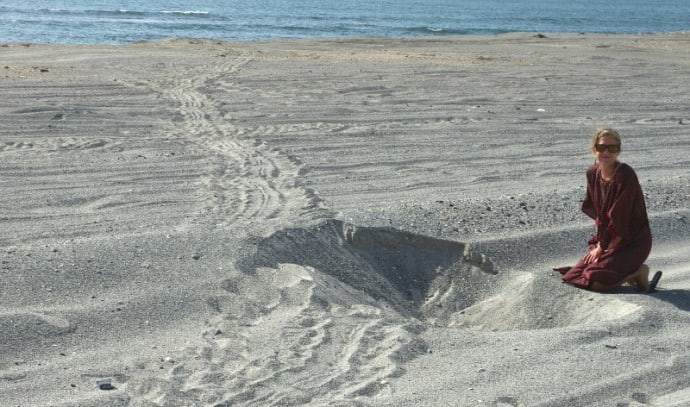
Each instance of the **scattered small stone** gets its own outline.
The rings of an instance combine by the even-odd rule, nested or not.
[[[197,260],[199,260],[201,257],[201,255],[197,253],[195,253],[192,255],[192,259]]]
[[[114,390],[115,388],[112,384],[112,379],[110,378],[105,378],[97,380],[97,384],[100,390]]]

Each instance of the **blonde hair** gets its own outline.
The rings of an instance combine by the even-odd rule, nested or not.
[[[608,136],[614,138],[619,146],[621,145],[621,138],[618,132],[611,128],[601,128],[596,131],[592,137],[590,147],[591,151],[594,152],[595,150],[595,145],[598,144],[599,140],[604,137]]]

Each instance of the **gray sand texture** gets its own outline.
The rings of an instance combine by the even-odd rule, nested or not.
[[[690,159],[690,34],[612,35],[519,34],[405,39],[372,38],[222,42],[178,38],[120,46],[54,46],[7,43],[0,48],[0,392],[0,406],[690,406]],[[594,225],[579,209],[584,193],[584,171],[594,158],[587,150],[589,136],[600,126],[615,127],[623,137],[621,160],[635,168],[645,193],[655,243],[647,264],[665,273],[656,292],[643,295],[630,286],[598,294],[565,285],[551,268],[572,264],[582,255]]]

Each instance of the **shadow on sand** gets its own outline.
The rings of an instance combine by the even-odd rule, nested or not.
[[[679,309],[685,311],[690,311],[690,290],[680,289],[674,289],[666,290],[662,288],[658,288],[655,292],[651,293],[652,296],[661,300],[669,303],[673,305]]]
[[[656,290],[648,294],[641,293],[636,287],[628,286],[622,286],[607,292],[610,294],[630,294],[649,295],[660,300],[667,302],[673,305],[677,308],[684,311],[690,311],[690,290],[682,289],[665,289],[663,287],[657,287]],[[663,278],[660,284],[663,285]]]

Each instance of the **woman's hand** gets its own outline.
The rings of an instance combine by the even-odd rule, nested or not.
[[[598,243],[597,245],[588,252],[583,258],[583,259],[586,264],[590,264],[594,262],[600,258],[604,253],[604,251]]]

